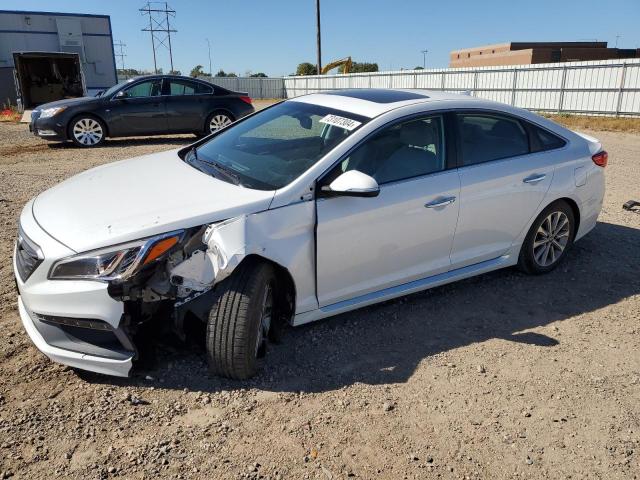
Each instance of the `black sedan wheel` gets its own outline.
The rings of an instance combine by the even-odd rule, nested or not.
[[[106,129],[102,121],[95,117],[89,116],[78,116],[71,122],[70,131],[70,138],[75,144],[81,147],[96,147],[104,141]]]
[[[207,133],[212,133],[231,124],[234,120],[229,114],[222,112],[214,112],[208,117],[206,126],[207,130]]]

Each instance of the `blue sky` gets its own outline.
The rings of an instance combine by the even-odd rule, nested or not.
[[[512,41],[554,41],[603,40],[614,46],[617,35],[620,48],[640,48],[640,0],[541,0],[529,1],[507,0],[462,1],[394,0],[322,0],[323,63],[350,55],[354,60],[377,62],[382,70],[412,68],[423,63],[421,50],[428,49],[427,67],[447,67],[449,50],[493,43]],[[241,74],[261,71],[273,76],[292,73],[301,61],[315,62],[315,0],[174,0],[168,2],[178,13],[172,24],[178,31],[173,38],[174,66],[186,74],[198,63],[208,68],[207,38],[211,41],[213,70],[223,69]],[[111,16],[114,38],[127,44],[125,62],[128,67],[150,69],[153,64],[149,34],[140,30],[145,26],[145,19],[138,10],[145,0],[69,0],[53,2],[49,0],[2,0],[2,9],[106,14]],[[168,54],[162,51],[158,64],[169,71]]]

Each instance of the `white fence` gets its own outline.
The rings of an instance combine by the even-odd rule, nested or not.
[[[349,88],[395,88],[424,89],[454,92],[469,92],[474,96],[497,101],[532,110],[546,112],[597,115],[640,116],[640,59],[615,60],[492,67],[458,68],[383,72],[341,75],[295,76],[280,78],[214,77],[203,76],[199,78],[232,90],[246,92],[253,98],[288,98],[316,92]]]
[[[425,89],[453,92],[469,92],[474,96],[497,101],[532,110],[559,113],[634,116],[640,116],[640,59],[576,62],[498,67],[486,67],[403,71],[362,74],[285,77],[284,81],[287,98],[319,91],[349,88],[402,88]]]
[[[259,99],[270,98],[286,98],[286,94],[284,90],[284,85],[283,78],[238,77],[220,77],[200,76],[199,78],[214,84],[233,91],[247,92],[250,97]]]

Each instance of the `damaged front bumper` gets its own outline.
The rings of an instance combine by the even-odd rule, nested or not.
[[[121,322],[124,312],[124,304],[109,297],[107,283],[91,281],[62,280],[52,281],[47,278],[48,272],[55,261],[76,253],[50,236],[38,225],[33,216],[30,202],[23,211],[20,219],[21,236],[14,252],[13,265],[19,294],[18,299],[19,312],[24,328],[37,348],[54,361],[77,368],[115,376],[128,376],[136,353],[133,345],[125,333]],[[20,251],[25,254],[20,244],[26,241],[39,253],[39,261],[33,264],[29,272],[25,275],[24,264],[18,267],[17,260]]]
[[[25,330],[37,348],[53,361],[76,368],[113,376],[128,377],[131,370],[135,352],[119,348],[112,350],[106,348],[102,349],[100,345],[92,344],[79,339],[61,329],[59,337],[62,342],[67,342],[71,347],[75,346],[77,350],[71,350],[55,346],[47,342],[37,326],[41,327],[47,324],[37,318],[34,314],[29,312],[25,306],[21,297],[18,297],[18,303],[19,313]],[[104,356],[86,353],[82,350],[95,351],[99,349],[103,350]]]

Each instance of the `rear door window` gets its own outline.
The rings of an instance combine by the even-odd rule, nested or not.
[[[177,95],[191,95],[198,94],[211,93],[213,88],[201,84],[196,82],[192,82],[185,80],[169,80],[169,94],[174,96]]]
[[[462,113],[457,115],[458,128],[462,158],[462,162],[464,166],[527,154],[529,153],[529,142],[526,130],[518,120],[506,116],[481,113]]]

